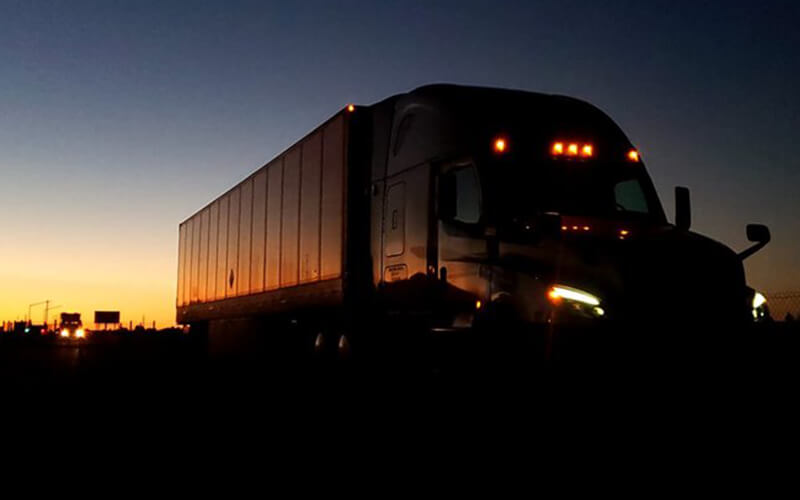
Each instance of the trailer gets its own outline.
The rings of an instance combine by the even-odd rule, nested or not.
[[[764,297],[746,285],[742,261],[770,241],[766,226],[750,224],[746,231],[754,246],[739,253],[692,231],[688,189],[676,187],[676,221],[669,224],[639,151],[607,115],[589,103],[569,97],[503,89],[431,84],[368,106],[349,105],[279,155],[179,225],[177,321],[208,340],[210,349],[224,351],[255,344],[314,353],[328,350],[343,357],[379,351],[448,351],[451,340],[476,339],[480,346],[508,337],[503,332],[537,331],[536,351],[550,356],[554,329],[639,324],[699,325],[711,316],[730,325],[745,325],[763,317]]]

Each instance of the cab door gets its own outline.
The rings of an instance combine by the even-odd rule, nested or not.
[[[387,178],[384,197],[382,232],[382,267],[381,286],[391,308],[407,310],[418,310],[425,309],[423,297],[428,284],[429,234],[431,208],[430,185],[430,165],[421,165]]]
[[[488,252],[484,226],[483,199],[479,175],[477,170],[470,160],[448,163],[442,167],[438,176],[438,211],[437,224],[438,228],[437,257],[440,278],[447,283],[445,300],[449,302],[463,302],[465,306],[473,307],[476,300],[486,300],[488,293],[487,266]]]

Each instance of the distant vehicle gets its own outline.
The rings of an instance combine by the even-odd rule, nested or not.
[[[380,351],[417,351],[476,335],[486,347],[499,339],[513,347],[537,338],[545,340],[572,327],[671,326],[713,324],[718,327],[747,325],[765,316],[763,296],[746,285],[742,261],[771,239],[767,226],[747,225],[747,236],[755,245],[738,254],[719,242],[690,231],[689,189],[676,187],[675,223],[669,223],[643,161],[643,156],[608,115],[588,103],[569,97],[491,88],[431,84],[368,106],[348,106],[179,226],[177,321],[208,340],[212,349],[246,344],[250,340],[284,349],[287,334],[314,353],[329,349],[342,357]]]
[[[86,334],[82,324],[80,313],[65,313],[67,312],[59,314],[61,319],[60,324],[59,336],[62,338],[81,339],[85,338]]]
[[[44,325],[39,325],[31,324],[27,322],[15,322],[14,332],[23,334],[27,336],[35,336],[42,335],[46,334],[47,331]]]

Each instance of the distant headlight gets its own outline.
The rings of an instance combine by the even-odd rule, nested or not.
[[[754,321],[763,321],[769,317],[769,310],[767,305],[767,301],[763,294],[759,292],[755,292],[752,302],[752,313]]]
[[[601,302],[599,298],[592,294],[586,291],[560,284],[551,286],[547,293],[547,297],[552,304],[559,305],[566,302],[572,305],[575,310],[596,317],[601,317],[605,315],[604,309],[600,306]]]
[[[77,329],[76,332],[76,337],[79,338],[84,338],[85,334],[85,331],[82,329]]]
[[[69,331],[66,329],[62,329],[60,333],[61,337],[68,337],[69,335]]]

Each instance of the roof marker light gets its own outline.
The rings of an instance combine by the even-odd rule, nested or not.
[[[507,141],[507,140],[503,138],[497,138],[494,142],[493,147],[495,152],[498,153],[502,153],[506,152],[508,146]]]
[[[349,104],[348,106],[347,104],[347,111],[352,113],[353,112],[355,111],[355,106],[353,104]]]
[[[586,157],[592,157],[593,155],[593,146],[589,144],[584,144],[581,150],[581,156]]]
[[[640,160],[640,156],[638,151],[634,149],[632,149],[628,152],[627,156],[628,160],[633,162],[637,162]]]
[[[552,154],[555,155],[562,155],[564,152],[564,144],[561,142],[555,142],[552,147]]]
[[[567,150],[568,155],[573,156],[577,156],[578,154],[578,145],[574,143],[570,143]]]

